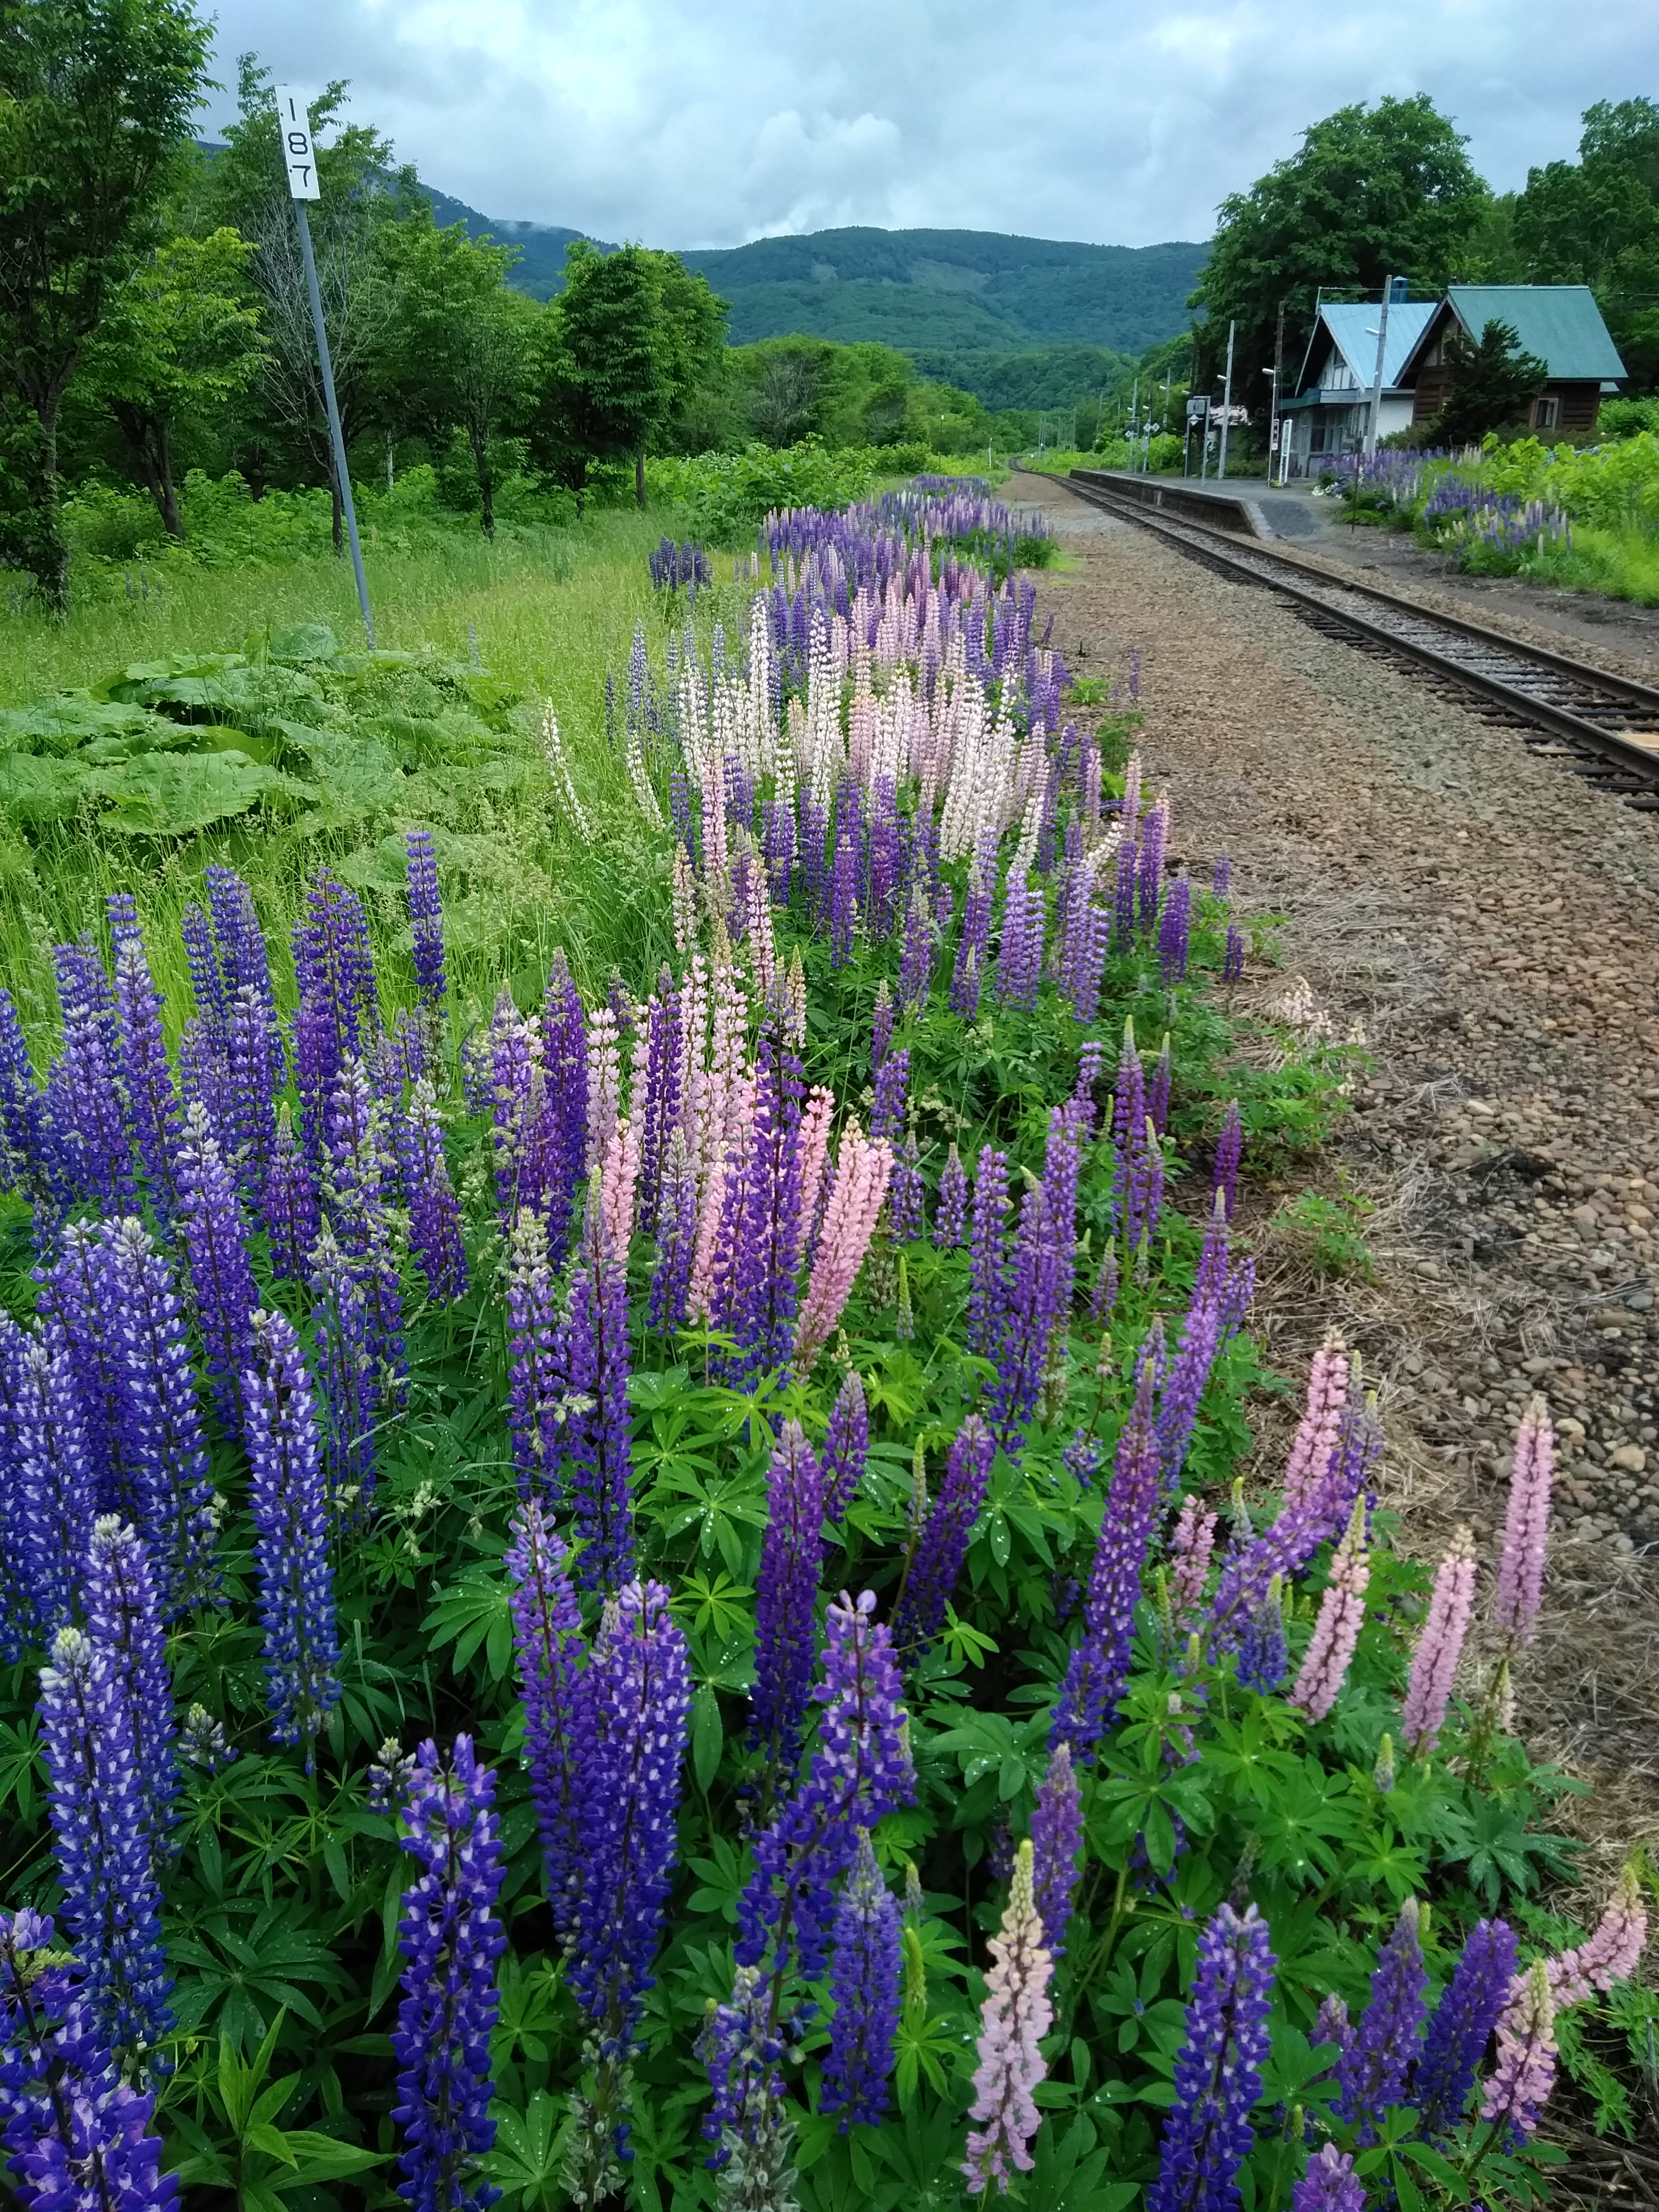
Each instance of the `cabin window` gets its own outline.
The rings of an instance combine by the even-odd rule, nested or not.
[[[1534,403],[1534,428],[1540,430],[1554,428],[1558,424],[1559,402],[1558,397],[1552,395],[1540,396]]]

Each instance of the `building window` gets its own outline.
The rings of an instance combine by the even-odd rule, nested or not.
[[[1540,396],[1534,403],[1533,425],[1536,430],[1552,429],[1557,427],[1559,401],[1555,395]]]

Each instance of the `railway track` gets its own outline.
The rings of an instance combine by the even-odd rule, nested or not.
[[[1659,813],[1659,690],[1369,586],[1337,579],[1256,544],[1247,545],[1187,516],[1172,520],[1102,486],[1072,477],[1066,489],[1090,503],[1146,529],[1189,556],[1233,579],[1275,592],[1315,629],[1363,650],[1387,655],[1489,720],[1517,729],[1530,749],[1643,811]]]

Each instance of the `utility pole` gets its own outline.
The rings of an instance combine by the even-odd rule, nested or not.
[[[1231,399],[1236,327],[1236,320],[1230,320],[1224,392],[1223,412],[1218,456],[1218,480],[1225,480]]]
[[[374,650],[374,632],[306,204],[321,198],[307,104],[293,87],[277,86],[276,94],[288,181],[297,222],[336,472],[368,646]]]
[[[1281,299],[1278,310],[1272,388],[1268,465],[1268,482],[1272,483],[1277,462],[1281,433],[1279,407],[1285,312],[1285,301]],[[1285,477],[1280,470],[1279,479],[1282,484]]]
[[[1364,449],[1366,459],[1374,458],[1377,446],[1384,375],[1384,361],[1389,309],[1395,280],[1390,276],[1384,280],[1379,318],[1374,381]]]

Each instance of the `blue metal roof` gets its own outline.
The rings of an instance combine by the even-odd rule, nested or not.
[[[1364,390],[1370,390],[1375,383],[1380,307],[1376,302],[1326,305],[1321,310],[1321,321]],[[1396,386],[1401,369],[1436,312],[1438,301],[1391,303],[1386,331],[1383,380],[1384,389]]]
[[[1589,287],[1572,285],[1453,286],[1446,297],[1467,331],[1477,340],[1490,320],[1504,324],[1514,329],[1521,349],[1544,361],[1552,380],[1597,380],[1624,378],[1627,374]]]

